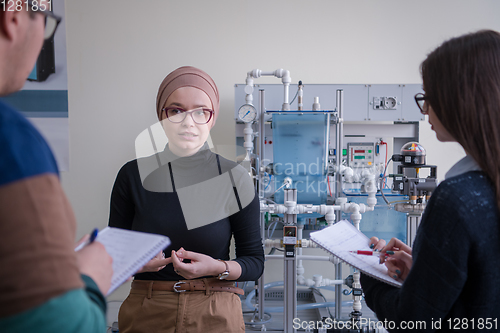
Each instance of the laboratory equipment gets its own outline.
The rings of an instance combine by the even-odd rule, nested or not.
[[[430,197],[433,191],[438,185],[437,176],[437,167],[433,165],[426,165],[426,150],[417,142],[407,142],[401,149],[400,154],[396,154],[391,157],[394,162],[402,162],[397,167],[397,174],[390,175],[393,179],[392,190],[409,197],[409,203],[396,203],[394,208],[396,211],[403,212],[408,214],[407,231],[407,242],[409,246],[413,245],[417,230],[420,223],[421,216],[425,208],[426,203]],[[420,177],[422,169],[428,169],[429,173],[428,177]]]
[[[407,214],[395,210],[393,204],[404,203],[411,205],[408,193],[390,190],[397,179],[384,175],[392,155],[389,151],[398,151],[409,141],[418,141],[418,121],[424,120],[411,96],[422,90],[420,85],[381,85],[359,84],[352,85],[292,83],[289,70],[264,71],[256,69],[248,72],[244,85],[235,85],[235,112],[237,144],[246,149],[244,160],[255,181],[260,198],[262,234],[266,248],[271,250],[265,260],[283,260],[283,281],[271,284],[283,286],[284,301],[283,312],[283,332],[296,332],[292,322],[297,315],[297,287],[322,288],[335,288],[335,313],[328,317],[358,324],[362,318],[362,293],[358,271],[352,271],[347,280],[343,278],[341,262],[336,257],[321,255],[303,255],[303,249],[316,247],[314,243],[307,239],[308,232],[326,227],[343,218],[348,218],[361,231],[386,238],[395,237],[407,240]],[[260,278],[256,292],[245,303],[255,311],[252,325],[268,327],[272,317],[266,310],[264,277]],[[303,264],[305,260],[333,263],[334,274],[331,278],[315,273],[310,278]],[[281,79],[282,84],[255,84],[255,80],[263,76],[273,76]],[[343,285],[351,289],[349,306],[343,299]],[[401,171],[410,182],[415,177],[405,165]],[[254,106],[253,92],[258,88],[258,103]],[[282,231],[281,238],[271,238],[277,229]],[[332,302],[320,302],[319,308],[332,306]],[[347,306],[351,308],[348,317],[341,315]],[[382,194],[391,200],[389,207],[382,199]],[[283,255],[274,254],[275,249],[283,249]],[[295,97],[290,100],[290,91],[296,90]],[[418,193],[414,205],[426,205],[418,202]],[[255,294],[257,303],[253,304],[251,299]]]
[[[239,120],[244,121],[242,122],[247,123],[255,121],[257,112],[254,106],[250,104],[245,104],[240,107],[238,114]]]
[[[401,148],[401,153],[392,156],[392,160],[396,162],[402,162],[398,167],[398,173],[392,176],[394,179],[393,186],[393,190],[398,191],[402,194],[410,197],[410,204],[423,203],[431,194],[437,186],[437,181],[436,177],[437,171],[437,167],[432,165],[425,165],[425,159],[426,155],[425,150],[418,142],[409,142]],[[430,175],[425,178],[419,178],[420,169],[426,169],[430,169]]]

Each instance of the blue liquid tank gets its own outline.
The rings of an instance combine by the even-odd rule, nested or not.
[[[300,204],[325,204],[327,199],[327,157],[329,115],[324,113],[310,112],[304,111],[300,113],[293,112],[287,113],[273,114],[272,118],[274,147],[273,146],[274,174],[275,188],[277,189],[281,187],[285,178],[290,177],[293,181],[291,188],[296,188],[298,193],[297,197]],[[275,201],[283,204],[284,193],[281,189],[275,195]]]

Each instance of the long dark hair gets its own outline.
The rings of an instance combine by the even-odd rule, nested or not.
[[[477,32],[450,39],[433,51],[421,65],[421,72],[427,101],[445,128],[475,161],[488,176],[493,183],[496,191],[497,206],[500,210],[500,34],[496,31],[482,30]]]

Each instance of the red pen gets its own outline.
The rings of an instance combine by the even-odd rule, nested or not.
[[[358,250],[356,251],[349,251],[349,252],[360,255],[376,256],[380,256],[381,252],[377,251],[365,250]],[[393,252],[391,251],[386,251],[388,252],[392,252],[393,255]],[[392,254],[390,253],[389,253],[385,255],[387,256],[388,254]]]

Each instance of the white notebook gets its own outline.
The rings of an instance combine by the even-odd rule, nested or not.
[[[394,286],[401,287],[402,283],[388,276],[385,264],[379,264],[379,257],[354,254],[348,251],[367,250],[371,250],[369,247],[369,238],[347,221],[343,220],[331,226],[316,232],[310,233],[310,239],[316,243],[321,247],[357,269],[370,276]]]
[[[95,240],[103,244],[110,255],[113,259],[113,274],[110,288],[106,296],[110,294],[143,266],[157,254],[170,245],[170,239],[166,236],[111,227],[107,227],[99,232]],[[75,251],[79,250],[82,246],[75,248]]]

